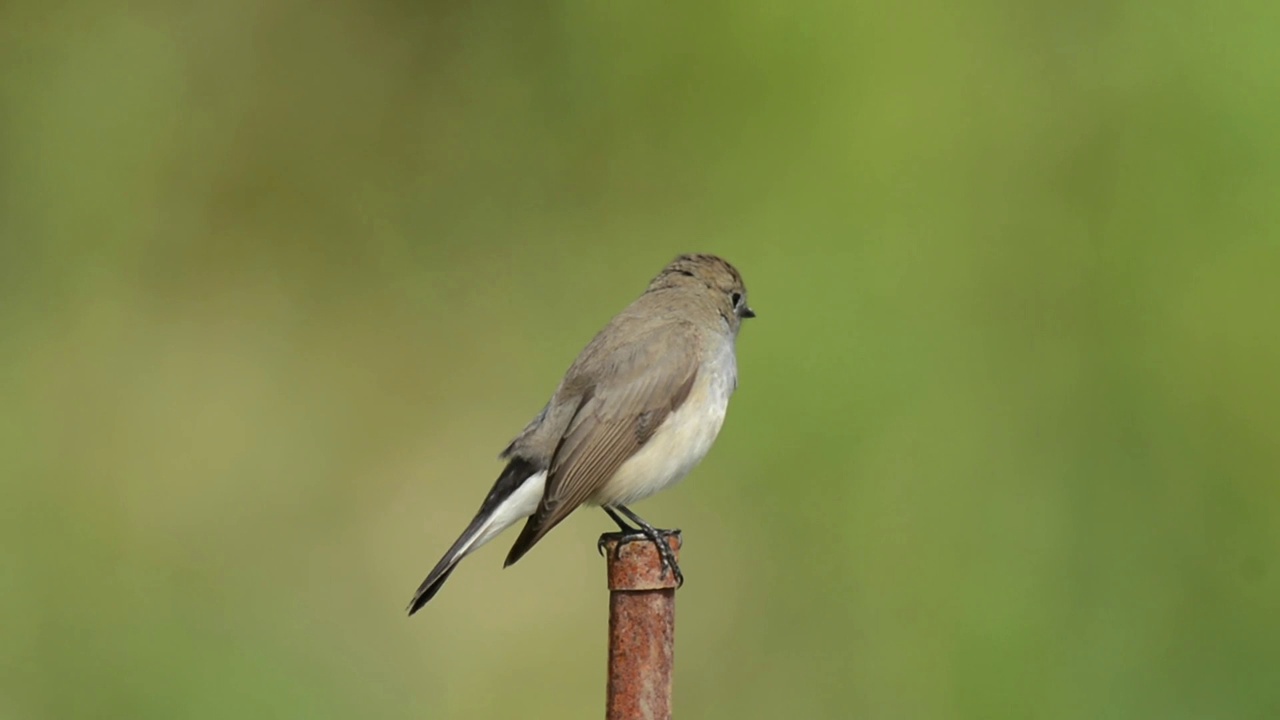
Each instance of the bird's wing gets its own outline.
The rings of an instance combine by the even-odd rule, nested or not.
[[[664,342],[645,337],[614,354],[604,366],[609,370],[589,386],[551,461],[544,494],[538,509],[529,519],[507,558],[507,565],[514,563],[551,529],[604,485],[624,462],[644,446],[664,420],[688,398],[698,372],[696,339],[690,335],[685,342],[672,342],[670,335]]]

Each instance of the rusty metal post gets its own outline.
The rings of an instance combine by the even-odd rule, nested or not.
[[[619,547],[622,533],[610,533],[602,536],[600,542],[607,560],[608,584],[610,594],[608,683],[607,688],[607,720],[671,720],[671,711],[675,597],[676,581],[671,572],[663,575],[661,559],[653,543],[645,539],[631,539]],[[665,539],[677,557],[683,541],[678,531],[672,531]]]

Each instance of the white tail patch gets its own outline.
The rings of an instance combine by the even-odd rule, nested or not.
[[[513,524],[534,514],[543,495],[547,471],[542,471],[528,477],[522,484],[494,509],[468,541],[463,544],[455,553],[452,559],[455,563],[493,539]]]

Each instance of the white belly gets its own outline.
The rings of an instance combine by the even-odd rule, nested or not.
[[[732,342],[726,342],[717,360],[704,367],[684,403],[671,414],[642,448],[621,465],[613,477],[589,499],[596,505],[629,505],[664,489],[684,478],[708,453],[722,426],[730,397],[736,386],[736,366]]]

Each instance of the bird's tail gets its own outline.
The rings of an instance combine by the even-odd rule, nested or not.
[[[479,533],[479,522],[485,518],[478,516],[430,572],[415,593],[408,607],[408,614],[412,615],[434,597],[461,560],[472,551]]]
[[[542,496],[546,472],[535,471],[532,465],[516,458],[504,470],[473,520],[427,576],[415,593],[408,607],[408,614],[412,615],[436,595],[443,584],[461,560],[491,540],[512,524],[533,514]]]

